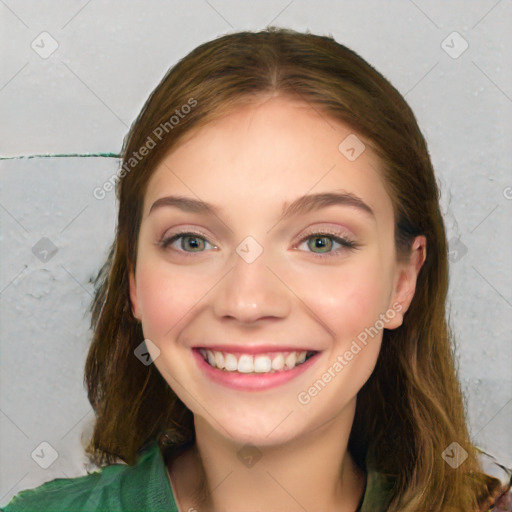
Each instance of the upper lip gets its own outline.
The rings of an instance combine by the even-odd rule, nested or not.
[[[319,351],[310,348],[304,347],[277,345],[224,345],[220,344],[218,345],[206,345],[196,346],[192,348],[199,349],[212,350],[227,353],[233,353],[254,354],[272,352],[304,352],[302,351],[311,352],[317,352]]]

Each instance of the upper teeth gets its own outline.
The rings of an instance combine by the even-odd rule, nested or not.
[[[289,370],[302,363],[306,360],[307,355],[307,351],[277,352],[270,355],[254,355],[245,354],[235,355],[231,353],[227,353],[214,350],[210,350],[200,349],[199,351],[211,366],[231,372],[237,371],[243,373],[268,373],[274,371]]]

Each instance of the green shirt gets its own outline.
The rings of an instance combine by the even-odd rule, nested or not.
[[[0,512],[153,512],[178,512],[162,453],[157,442],[153,441],[142,452],[134,465],[114,464],[80,477],[63,479],[54,479],[36,488],[22,491],[11,500]],[[384,512],[392,498],[392,479],[388,479],[382,474],[370,469],[367,474],[367,482],[360,506],[356,512]],[[512,470],[498,464],[488,456],[487,461],[494,469],[493,473],[498,476],[495,472],[498,467],[503,471],[502,479],[503,487],[495,492],[497,498],[493,506],[492,511],[512,511]]]
[[[108,511],[167,512],[178,512],[162,453],[156,440],[143,451],[134,465],[113,464],[91,473],[79,477],[54,479],[36,488],[22,491],[0,510],[6,512],[104,512]],[[378,474],[370,471],[367,478],[367,485],[359,512],[378,512],[385,511],[387,502],[387,494],[385,482]]]

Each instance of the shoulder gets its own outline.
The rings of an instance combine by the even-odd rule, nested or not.
[[[47,482],[36,488],[22,491],[12,498],[10,502],[1,509],[2,512],[54,512],[131,511],[139,510],[152,511],[166,510],[173,512],[174,501],[161,454],[158,445],[154,443],[145,449],[134,465],[114,464],[80,477],[64,479],[57,479]]]
[[[3,512],[42,511],[85,511],[92,510],[107,499],[108,495],[112,493],[118,485],[125,467],[116,464],[86,475],[74,478],[59,478],[45,483],[38,487],[21,491],[2,509]]]

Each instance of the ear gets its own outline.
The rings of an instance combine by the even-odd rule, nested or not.
[[[416,287],[417,279],[419,272],[426,259],[426,236],[417,236],[412,243],[408,262],[400,263],[391,298],[389,307],[394,309],[398,313],[386,325],[386,329],[394,329],[400,326],[403,321],[403,316],[408,309],[413,299]]]
[[[137,293],[136,284],[135,273],[131,266],[128,271],[129,277],[129,290],[130,298],[132,313],[135,318],[140,321],[140,315],[137,298]]]

